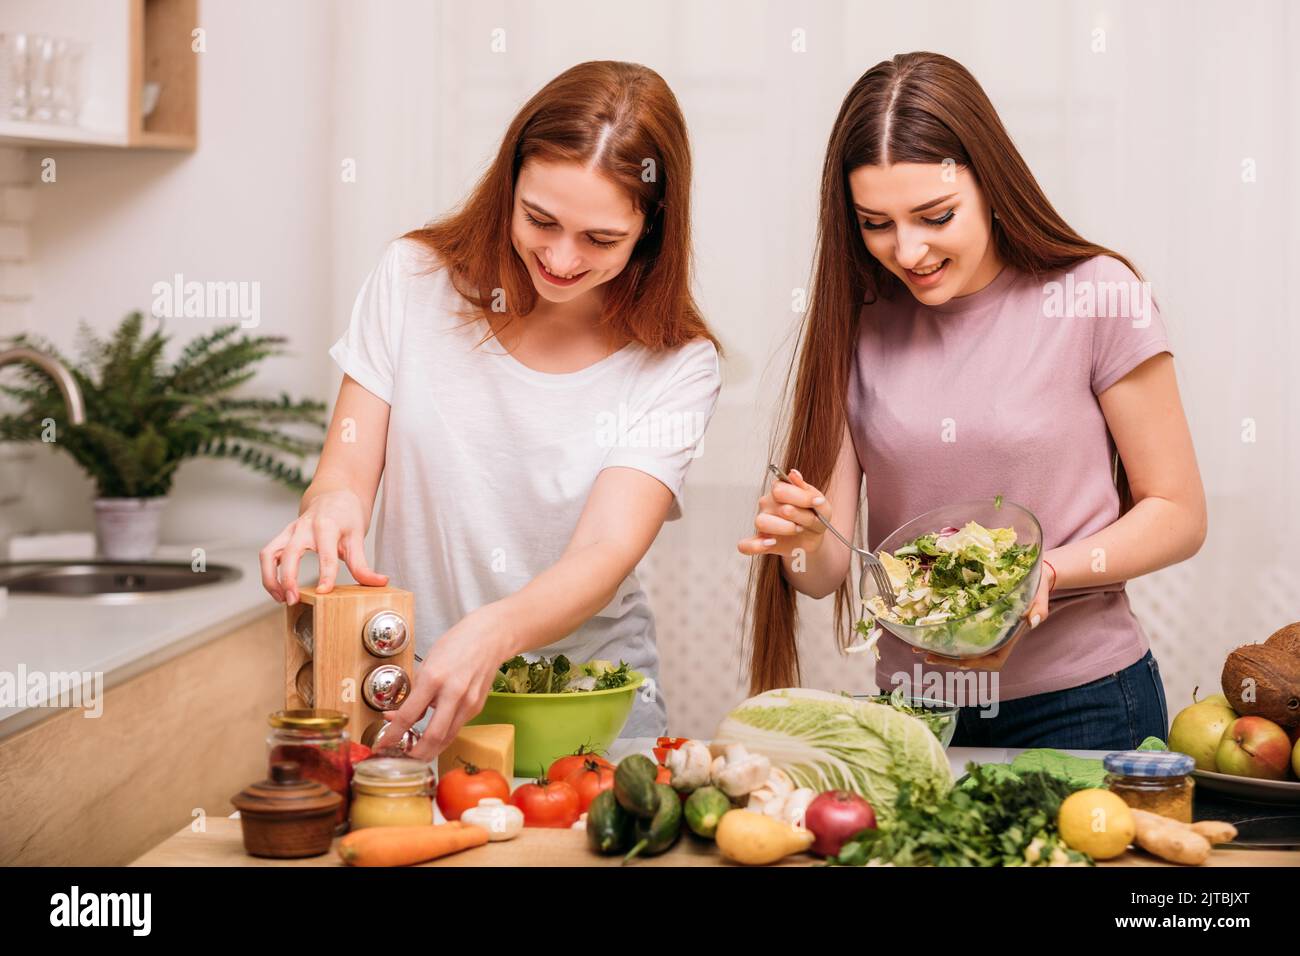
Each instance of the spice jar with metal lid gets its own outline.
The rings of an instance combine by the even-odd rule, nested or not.
[[[351,747],[346,727],[348,720],[346,715],[338,711],[323,709],[299,709],[274,712],[268,719],[272,729],[267,738],[269,766],[282,761],[292,761],[299,764],[303,778],[320,782],[343,798],[336,819],[336,833],[346,832],[352,772]]]
[[[299,764],[292,761],[282,761],[271,765],[269,779],[253,784],[230,799],[231,803],[239,811],[245,851],[254,856],[280,858],[298,858],[328,853],[333,837],[338,810],[342,803],[340,796],[321,783],[303,778]]]
[[[1193,798],[1195,784],[1190,775],[1195,767],[1195,761],[1191,756],[1175,752],[1153,751],[1125,751],[1108,754],[1102,762],[1107,773],[1105,784],[1108,789],[1120,797],[1131,807],[1151,812],[1180,822],[1191,823]]]
[[[372,757],[357,764],[352,784],[353,789],[350,817],[352,829],[384,826],[431,825],[435,819],[433,811],[435,780],[429,765],[422,761],[405,757]]]

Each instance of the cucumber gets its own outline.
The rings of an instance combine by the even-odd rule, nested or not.
[[[714,838],[718,824],[724,814],[732,809],[731,800],[719,789],[712,786],[705,786],[694,791],[686,801],[684,811],[687,826],[697,835],[710,839]]]
[[[588,843],[592,849],[599,853],[605,854],[622,853],[631,841],[631,827],[632,819],[618,803],[612,790],[606,790],[599,793],[592,801],[587,812],[586,830]]]
[[[681,832],[682,812],[681,799],[670,785],[655,784],[656,806],[654,814],[650,819],[638,818],[633,821],[633,832],[632,839],[636,841],[624,859],[624,865],[639,855],[654,855],[664,852],[673,846]]]
[[[615,771],[613,790],[618,803],[629,813],[640,818],[650,818],[656,813],[655,780],[657,773],[657,768],[653,761],[641,754],[633,754],[621,760]]]

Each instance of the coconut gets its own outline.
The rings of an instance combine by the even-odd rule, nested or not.
[[[1279,647],[1262,644],[1250,644],[1233,650],[1225,662],[1221,681],[1224,694],[1237,714],[1263,717],[1289,729],[1300,725],[1300,656],[1287,653]],[[1252,690],[1252,699],[1243,699],[1243,694]]]
[[[1285,626],[1274,632],[1265,642],[1265,646],[1274,647],[1300,660],[1300,621]]]

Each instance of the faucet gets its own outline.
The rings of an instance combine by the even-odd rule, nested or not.
[[[0,367],[19,362],[28,362],[37,366],[47,373],[54,381],[64,400],[71,424],[79,425],[85,422],[84,402],[81,390],[75,378],[63,363],[37,350],[25,347],[0,351]]]

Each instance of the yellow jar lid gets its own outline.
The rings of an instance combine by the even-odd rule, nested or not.
[[[347,726],[348,720],[346,715],[338,711],[327,709],[295,709],[278,711],[269,715],[268,720],[271,726],[278,729],[313,730],[340,730]]]

